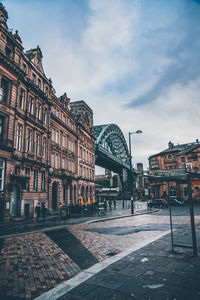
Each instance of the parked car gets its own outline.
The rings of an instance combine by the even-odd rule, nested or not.
[[[156,207],[158,207],[163,208],[168,207],[168,201],[167,203],[166,199],[155,199],[148,204],[149,208]]]
[[[174,198],[172,198],[168,200],[168,204],[171,206],[184,206],[184,202],[178,200]]]

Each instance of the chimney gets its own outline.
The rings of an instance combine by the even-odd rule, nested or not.
[[[170,140],[168,144],[169,149],[172,149],[174,145]]]

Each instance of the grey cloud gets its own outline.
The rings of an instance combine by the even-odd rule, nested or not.
[[[177,36],[180,34],[184,35],[184,37],[177,45],[176,41],[172,44],[170,46],[166,53],[162,53],[172,62],[166,67],[164,71],[159,71],[159,65],[156,74],[159,78],[152,88],[152,89],[138,97],[131,100],[126,106],[130,108],[133,107],[133,108],[148,104],[154,102],[158,97],[163,95],[172,85],[177,84],[185,85],[191,81],[200,77],[200,42],[199,38],[200,34],[200,11],[199,6],[190,7],[189,11],[188,8],[188,4],[183,14],[179,16],[179,30],[177,30],[176,25],[174,29]],[[157,42],[159,43],[159,39]]]

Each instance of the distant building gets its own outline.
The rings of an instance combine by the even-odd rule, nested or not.
[[[194,142],[188,143],[175,145],[169,141],[168,148],[160,152],[149,157],[149,174],[156,174],[156,171],[163,170],[170,172],[182,169],[187,169],[187,171],[195,172],[200,173],[200,143],[198,139]],[[156,182],[151,183],[151,190],[156,198],[165,197],[175,197],[183,200],[187,200],[188,194],[187,184],[160,182],[161,183]],[[192,196],[194,200],[200,200],[200,186],[197,181],[197,184],[194,184],[192,190]]]
[[[66,93],[60,97],[56,96],[51,80],[46,77],[42,64],[42,52],[39,46],[24,52],[21,39],[17,31],[14,34],[8,30],[7,23],[8,13],[0,2],[0,221],[12,218],[26,218],[34,216],[35,207],[38,202],[46,202],[49,212],[56,212],[61,204],[74,204],[79,202],[82,194],[86,202],[88,196],[93,197],[95,192],[94,181],[94,169],[95,165],[94,152],[93,115],[91,108],[83,101],[71,102]]]

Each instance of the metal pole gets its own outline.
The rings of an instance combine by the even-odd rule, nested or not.
[[[187,175],[188,191],[188,197],[190,209],[190,214],[191,226],[192,236],[193,246],[193,250],[194,256],[198,256],[197,246],[196,235],[195,227],[194,214],[192,198],[191,185],[191,179],[189,174]]]
[[[171,236],[172,251],[172,253],[174,253],[174,247],[173,232],[172,217],[171,211],[171,207],[169,204],[169,210],[170,218],[170,222]]]
[[[134,214],[134,209],[133,194],[133,188],[132,173],[132,163],[131,148],[131,132],[129,132],[129,146],[130,162],[130,187],[131,203],[131,213]]]

